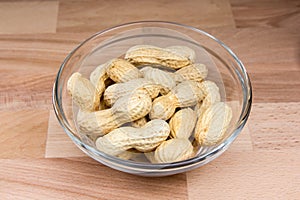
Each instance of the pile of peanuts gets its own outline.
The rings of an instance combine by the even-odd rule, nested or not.
[[[195,51],[185,46],[174,46],[163,48],[150,45],[136,45],[127,50],[123,58],[116,58],[98,66],[90,75],[89,79],[85,78],[78,72],[73,73],[67,83],[67,89],[74,103],[79,109],[76,119],[79,131],[93,140],[98,150],[123,159],[130,159],[134,152],[141,152],[152,163],[167,163],[180,161],[194,157],[199,146],[209,146],[217,144],[225,137],[225,133],[229,126],[232,116],[231,108],[221,100],[218,86],[213,82],[206,79],[208,71],[204,64],[195,63]]]

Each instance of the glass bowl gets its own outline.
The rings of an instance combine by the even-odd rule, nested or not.
[[[252,91],[250,81],[248,75],[244,66],[237,56],[222,42],[209,34],[196,28],[171,22],[147,21],[123,24],[97,33],[84,41],[69,54],[61,65],[54,84],[53,91],[53,104],[56,115],[64,130],[76,145],[85,153],[94,159],[105,165],[117,170],[137,175],[146,176],[165,176],[184,172],[201,166],[211,161],[222,154],[238,136],[245,124],[250,113],[252,98]],[[232,119],[225,138],[216,145],[208,147],[201,147],[193,158],[179,162],[159,164],[154,164],[121,159],[101,152],[95,148],[95,144],[84,135],[79,132],[76,126],[76,110],[72,104],[72,99],[67,91],[67,81],[73,72],[81,72],[86,78],[100,64],[104,63],[108,60],[122,56],[132,46],[142,44],[152,45],[162,47],[178,45],[187,46],[195,50],[197,61],[206,65],[209,73],[207,79],[215,82],[220,89],[221,99],[230,105],[232,109]]]

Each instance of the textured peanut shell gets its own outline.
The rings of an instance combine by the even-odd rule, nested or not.
[[[113,156],[116,156],[120,154],[129,149],[134,148],[142,152],[147,152],[152,150],[165,140],[169,136],[170,130],[169,125],[165,121],[161,120],[152,120],[145,125],[141,128],[125,127],[121,127],[114,130],[102,137],[99,137],[96,141],[96,145],[97,149],[106,153]]]
[[[77,123],[80,130],[81,131],[89,136],[93,139],[99,136],[106,134],[114,129],[119,127],[124,124],[141,118],[147,115],[150,111],[152,102],[151,98],[148,93],[145,89],[138,89],[127,95],[119,99],[115,103],[112,108],[95,112],[84,112],[80,111],[77,116]]]
[[[95,87],[98,93],[98,97],[99,96],[101,97],[105,89],[105,81],[107,80],[108,76],[106,72],[107,64],[107,63],[100,65],[97,67],[95,69],[90,75],[90,80],[91,82]]]
[[[198,116],[214,104],[218,102],[220,102],[220,94],[218,86],[213,82],[211,81],[205,81],[201,83],[201,89],[205,95],[205,97],[202,102],[198,102],[198,104],[196,107],[197,116]]]
[[[219,91],[219,89],[217,85],[212,81],[207,80],[202,82],[201,82],[199,86],[200,86],[201,89],[205,96],[209,95],[216,96],[217,100],[220,96]],[[219,97],[217,97],[218,95]]]
[[[147,159],[148,160],[152,163],[157,163],[154,157],[154,151],[149,151],[151,152],[145,152],[144,154]]]
[[[177,105],[178,100],[176,98],[173,94],[169,93],[169,94],[162,96],[161,96],[157,98],[153,101],[151,110],[149,114],[149,118],[152,119],[157,119],[168,120],[174,113],[178,104]]]
[[[136,128],[139,128],[144,126],[147,122],[147,121],[146,117],[142,117],[142,118],[136,120],[132,122],[131,123],[132,126]]]
[[[176,82],[173,79],[170,74],[162,70],[156,68],[148,67],[145,67],[140,70],[143,75],[143,76],[145,79],[153,81],[156,84],[163,86],[161,92],[163,95],[168,93],[172,88],[176,86]]]
[[[123,59],[113,59],[109,64],[107,67],[106,72],[109,77],[115,82],[119,83],[122,82],[126,82],[135,79],[140,78],[143,76],[141,72],[133,65],[127,61]]]
[[[174,88],[173,88],[171,92],[175,95],[178,100],[178,107],[187,107],[196,105],[197,101],[199,101],[205,98],[205,94],[203,92],[201,88],[201,83],[200,83],[193,81],[188,80],[179,84]]]
[[[198,119],[195,130],[195,138],[198,142],[200,145],[204,145],[208,146],[210,145],[214,145],[221,141],[224,137],[226,131],[228,127],[232,117],[232,111],[230,107],[223,102],[219,102],[214,104],[202,113],[198,118]]]
[[[173,73],[173,78],[176,82],[177,83],[183,82],[185,80],[189,80],[201,82],[202,81],[207,77],[208,73],[208,71],[205,65],[204,64],[196,63],[182,68]]]
[[[106,72],[107,64],[105,63],[106,64],[102,64],[97,67],[91,72],[90,76],[90,80],[92,84],[93,84],[96,88],[99,80],[105,81],[108,77],[107,73]]]
[[[169,122],[171,132],[171,136],[174,138],[183,138],[188,139],[191,135],[195,127],[197,117],[195,111],[194,111],[190,108],[186,108],[178,111],[173,115]]]
[[[179,55],[181,55],[187,58],[192,62],[195,62],[196,56],[196,54],[194,50],[186,46],[168,46],[170,47],[166,47],[165,49],[172,52],[173,53]]]
[[[159,93],[161,89],[160,85],[155,84],[151,81],[143,78],[139,78],[139,79],[130,80],[130,81],[123,83],[117,83],[110,86],[105,90],[104,95],[104,101],[106,105],[111,106],[120,98],[128,94],[137,89],[142,88],[143,88],[150,94],[151,98],[155,98]]]
[[[120,154],[116,156],[118,157],[118,158],[126,160],[132,159],[136,157],[141,153],[137,152],[129,151],[125,151]]]
[[[193,147],[191,143],[188,139],[180,138],[176,138],[165,141],[159,145],[155,151],[154,156],[155,161],[158,163],[167,163],[176,162],[188,159],[192,157],[194,152]]]
[[[99,94],[93,84],[87,79],[82,76],[79,72],[74,72],[68,80],[67,85],[67,89],[69,93],[72,97],[73,102],[77,105],[78,105],[80,109],[87,111],[94,111],[98,109],[100,102],[100,98]]]
[[[125,59],[134,64],[140,65],[145,64],[157,64],[165,66],[174,69],[178,69],[188,65],[192,63],[192,61],[188,58],[182,55],[180,55],[169,50],[149,45],[139,45],[132,47],[127,51],[125,55]]]
[[[152,108],[149,114],[150,119],[161,119],[166,120],[170,118],[174,113],[177,107],[187,107],[196,105],[197,102],[201,100],[205,97],[201,89],[199,83],[192,81],[184,81],[175,87],[166,95],[157,98],[153,101]]]

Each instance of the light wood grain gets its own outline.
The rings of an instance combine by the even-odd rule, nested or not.
[[[40,158],[44,157],[46,139],[46,135],[48,119],[49,112],[46,110],[23,110],[19,111],[0,111],[1,126],[0,131],[0,158]]]
[[[227,152],[223,155],[211,163],[203,167],[187,173],[187,179],[189,199],[210,199],[278,199],[298,199],[300,193],[299,189],[300,181],[299,164],[300,166],[300,156],[299,151],[288,151],[280,152]]]
[[[0,110],[16,110],[30,108],[46,109],[48,110],[52,108],[51,102],[52,88],[56,75],[61,64],[69,52],[78,45],[82,39],[88,36],[84,34],[34,34],[30,35],[0,35],[0,106]]]
[[[300,124],[300,102],[296,103],[262,103],[253,105],[251,117],[249,125],[250,130],[253,141],[253,145],[255,150],[267,150],[265,149],[272,150],[300,150],[300,134],[299,130]]]
[[[58,11],[58,1],[26,1],[28,2],[23,1],[0,2],[0,34],[4,34],[37,33],[56,33],[56,27]]]
[[[250,75],[252,79],[254,94],[254,99],[258,102],[300,102],[300,65],[296,64],[290,64],[284,63],[282,64],[252,64],[250,68]],[[263,70],[257,70],[261,68]]]
[[[82,152],[72,141],[64,131],[63,129],[56,118],[54,111],[50,111],[48,126],[47,139],[46,146],[45,151],[46,149],[45,156],[47,158],[52,158],[81,157],[88,156]]]
[[[202,28],[215,27],[229,27],[234,28],[235,26],[230,5],[227,0],[217,1],[211,0],[193,1],[195,0],[177,1],[168,0],[158,1],[138,1],[140,0],[126,1],[119,0],[111,1],[96,1],[92,0],[84,1],[77,0],[75,1],[61,1],[58,18],[58,32],[96,32],[100,30],[124,23],[135,21],[150,20],[156,20],[173,21]]]
[[[237,138],[229,148],[228,151],[231,152],[231,151],[238,152],[251,151],[253,150],[253,146],[251,137],[248,126],[246,125],[238,136]]]
[[[237,28],[252,27],[258,27],[256,26],[265,27],[289,27],[299,31],[300,27],[299,25],[300,23],[300,2],[296,0],[276,0],[278,1],[268,0],[253,1],[251,0],[230,0],[232,6],[232,10]]]
[[[272,69],[267,69],[262,65],[267,64],[273,64],[274,69],[285,68],[280,66],[283,64],[290,64],[292,68],[298,67],[299,70],[299,45],[300,39],[298,33],[290,31],[290,29],[280,28],[273,29],[269,29],[258,27],[253,28],[237,29],[217,29],[210,31],[215,36],[220,39],[232,49],[233,49],[246,65],[247,69],[249,70],[253,69],[252,64],[260,64],[261,66],[259,70],[269,70],[272,74]]]
[[[219,38],[233,50],[243,62],[249,74],[253,88],[253,97],[255,102],[300,102],[300,53],[300,40],[299,33],[293,32],[283,28],[273,29],[267,29],[259,27],[255,28],[249,28],[233,30],[234,29],[212,29],[209,32]]]
[[[93,199],[166,199],[178,199],[182,200],[187,199],[186,177],[185,174],[181,174],[173,176],[161,178],[151,178],[139,177],[127,174],[108,168],[89,158],[67,159],[55,159],[50,158],[46,159],[27,159],[21,160],[19,159],[11,160],[0,159],[0,175],[1,179],[0,196],[4,199],[12,198],[17,199]],[[18,178],[16,180],[16,174],[18,174]]]

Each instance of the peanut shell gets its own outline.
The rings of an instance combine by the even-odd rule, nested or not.
[[[169,123],[171,131],[171,136],[174,138],[184,138],[188,139],[191,135],[195,127],[197,117],[195,111],[194,111],[190,108],[186,108],[178,111],[172,116]]]
[[[178,138],[173,138],[175,139],[170,139],[160,144],[155,151],[154,156],[155,161],[158,163],[169,163],[176,162],[188,159],[192,157],[194,152],[193,147],[191,143],[188,139]]]
[[[110,86],[105,90],[104,95],[104,101],[107,106],[111,106],[120,98],[128,94],[137,89],[142,88],[143,88],[150,94],[151,98],[155,98],[159,93],[162,87],[158,85],[153,83],[152,81],[144,79],[145,78],[140,78],[138,79],[130,80],[130,81],[123,83],[117,83]]]
[[[204,145],[208,146],[210,145],[214,145],[221,141],[224,137],[232,117],[232,111],[230,107],[223,102],[219,102],[214,104],[202,113],[199,117],[196,125],[195,132],[195,138],[198,142],[200,145]]]
[[[113,59],[109,64],[106,70],[107,75],[115,82],[119,83],[122,82],[126,82],[134,79],[141,78],[142,78],[143,75],[142,74],[136,67],[127,61],[123,59]]]
[[[137,65],[150,64],[156,64],[165,66],[174,69],[178,69],[188,65],[192,63],[192,61],[188,58],[182,55],[180,55],[169,50],[149,45],[139,45],[132,47],[127,51],[125,55],[125,59],[132,63]]]
[[[118,128],[114,130],[102,137],[99,137],[96,141],[96,146],[99,150],[104,152],[110,155],[116,156],[131,148],[134,148],[140,151],[145,152],[151,151],[155,148],[167,138],[170,132],[169,125],[165,121],[161,120],[152,120],[145,125],[141,128],[125,127]]]
[[[67,89],[69,93],[72,97],[73,102],[79,106],[81,110],[90,111],[94,111],[98,109],[100,102],[100,98],[99,93],[91,82],[87,79],[82,76],[79,72],[74,72],[68,80],[67,85]]]
[[[163,95],[168,93],[172,88],[176,86],[176,83],[170,75],[170,74],[162,70],[156,68],[148,67],[150,66],[146,67],[145,67],[140,70],[142,73],[145,79],[152,81],[156,84],[163,86],[161,92]]]
[[[147,115],[151,108],[152,101],[148,93],[145,89],[138,89],[127,95],[117,100],[113,107],[109,109],[93,112],[89,112],[79,111],[77,118],[77,123],[80,131],[81,131],[89,136],[93,139],[99,136],[106,134],[114,129],[119,127],[123,124],[139,119]]]

